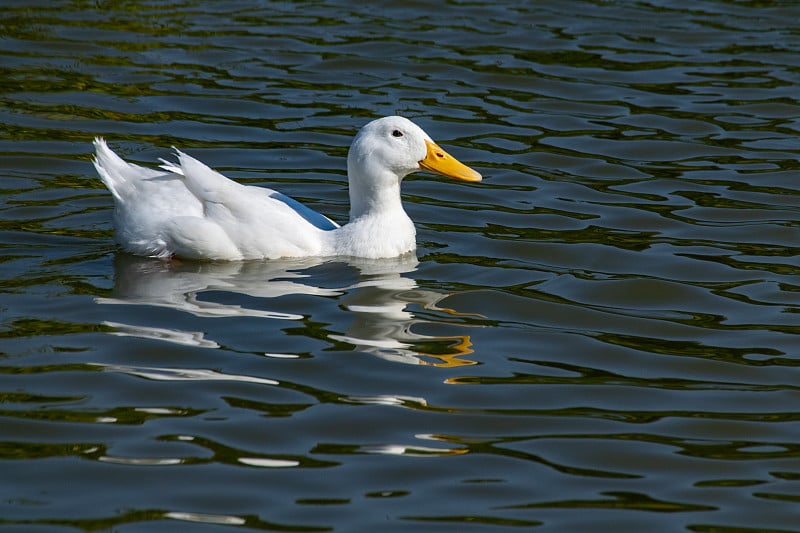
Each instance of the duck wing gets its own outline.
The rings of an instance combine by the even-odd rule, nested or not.
[[[192,157],[177,151],[178,163],[165,162],[159,171],[128,163],[111,151],[103,140],[95,140],[96,151],[95,165],[102,179],[114,196],[116,206],[115,217],[118,242],[133,253],[155,256],[175,255],[186,258],[235,260],[242,259],[292,257],[317,255],[325,251],[327,232],[339,227],[336,223],[287,196],[267,188],[244,185],[231,180]]]

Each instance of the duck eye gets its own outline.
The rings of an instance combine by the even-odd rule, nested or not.
[[[394,137],[398,137],[396,138],[403,137],[403,132],[399,130],[393,130],[392,135]]]

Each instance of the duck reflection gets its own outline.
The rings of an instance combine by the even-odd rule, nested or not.
[[[449,294],[420,288],[412,277],[403,276],[416,270],[418,262],[414,255],[388,260],[322,261],[314,258],[298,260],[208,263],[153,260],[120,253],[115,257],[115,285],[110,297],[95,299],[100,305],[131,304],[171,308],[200,317],[251,317],[295,321],[303,320],[303,315],[267,310],[269,299],[293,295],[301,295],[339,298],[342,308],[352,316],[352,321],[344,333],[329,333],[328,340],[355,345],[355,349],[395,362],[450,367],[476,364],[465,357],[473,352],[470,337],[466,335],[444,336],[424,335],[411,331],[416,325],[446,322],[445,316],[459,316],[463,313],[438,306]],[[203,333],[151,327],[109,321],[105,323],[117,335],[142,337],[214,349],[220,345]],[[198,297],[211,291],[220,291],[258,299],[259,308]],[[414,306],[431,313],[414,313]],[[424,318],[420,315],[433,313],[435,318]],[[356,277],[352,283],[337,281]]]

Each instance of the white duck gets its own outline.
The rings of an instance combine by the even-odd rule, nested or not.
[[[465,181],[481,181],[481,175],[458,161],[436,145],[421,128],[403,117],[391,116],[372,121],[361,129],[352,143],[347,159],[350,202],[350,222],[341,226],[293,199],[271,189],[242,185],[223,176],[197,160],[177,150],[178,164],[164,162],[160,171],[127,163],[112,151],[102,138],[95,139],[96,156],[94,164],[101,178],[114,196],[116,237],[121,246],[134,254],[166,258],[174,256],[192,259],[229,260],[340,256],[375,258],[395,257],[415,249],[415,227],[401,205],[400,184],[403,178],[414,171],[427,170]]]

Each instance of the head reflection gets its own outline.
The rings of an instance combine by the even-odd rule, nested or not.
[[[420,288],[411,276],[419,263],[414,255],[388,260],[358,260],[326,262],[317,259],[211,263],[152,260],[119,253],[115,260],[115,285],[109,298],[96,298],[99,304],[129,304],[170,308],[201,317],[255,317],[270,320],[302,321],[305,315],[314,315],[313,305],[302,314],[281,311],[275,299],[295,295],[338,299],[340,308],[348,312],[349,322],[344,331],[330,331],[327,335],[329,342],[351,344],[356,351],[365,352],[393,362],[450,367],[476,364],[465,357],[473,352],[470,337],[466,335],[424,335],[411,330],[426,325],[457,324],[447,319],[461,313],[438,306],[449,294]],[[116,335],[134,336],[202,347],[219,347],[218,343],[202,332],[132,324],[126,320],[106,322]]]

